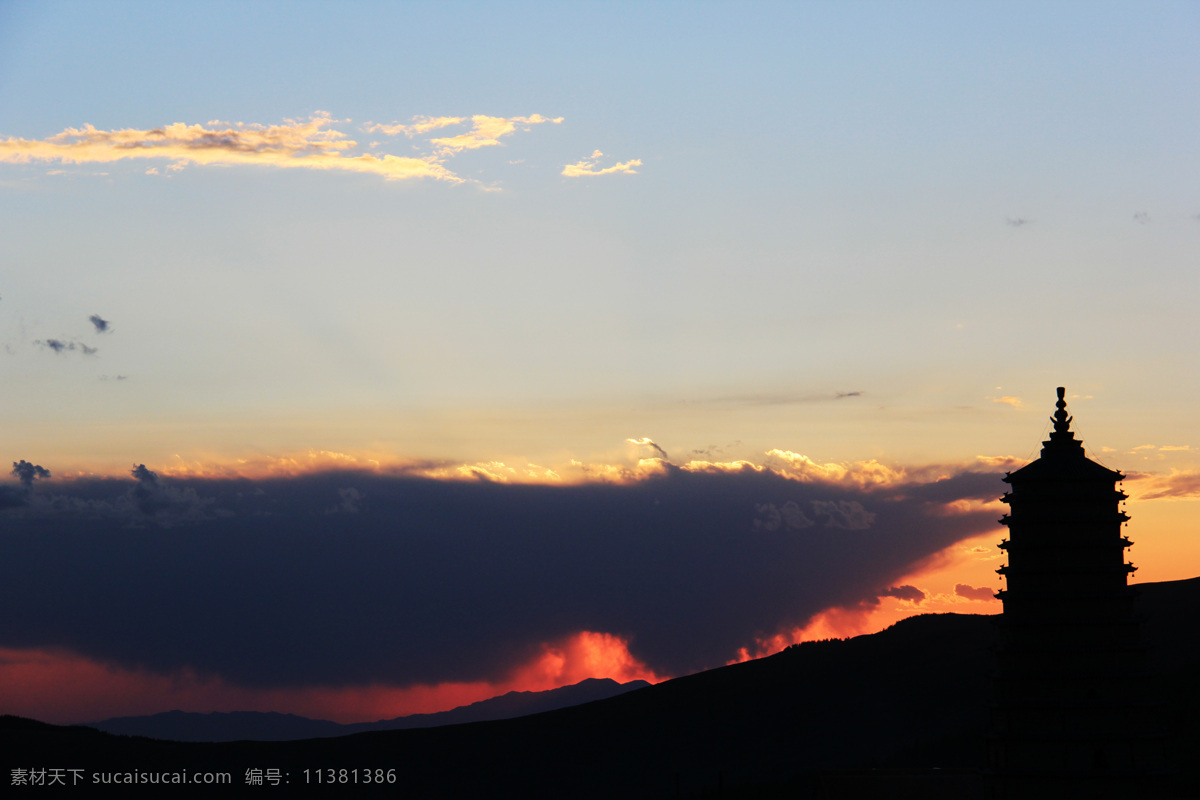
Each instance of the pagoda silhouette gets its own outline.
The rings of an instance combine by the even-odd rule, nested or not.
[[[1064,388],[1059,387],[1052,431],[1038,459],[1003,478],[1012,488],[1001,499],[1010,509],[1000,522],[1008,527],[1009,537],[999,544],[1009,562],[998,570],[1007,586],[996,595],[1003,603],[1002,644],[997,654],[990,759],[996,797],[1113,797],[1148,796],[1166,775],[1165,736],[1156,726],[1157,706],[1149,702],[1145,652],[1134,606],[1136,590],[1126,580],[1136,568],[1125,561],[1125,550],[1133,544],[1121,531],[1129,519],[1120,506],[1128,496],[1116,486],[1125,476],[1088,459],[1070,427]]]

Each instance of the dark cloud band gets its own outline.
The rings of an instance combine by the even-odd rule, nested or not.
[[[583,629],[627,636],[633,654],[660,674],[679,674],[724,663],[757,638],[803,623],[825,608],[905,593],[910,587],[889,588],[922,558],[995,525],[994,512],[946,513],[945,503],[998,485],[997,476],[967,473],[933,484],[864,489],[817,482],[800,483],[769,471],[688,472],[669,467],[661,476],[626,485],[549,486],[447,481],[343,472],[274,480],[172,480],[138,465],[131,480],[76,481],[32,487],[28,503],[3,510],[6,531],[0,538],[0,647],[62,647],[102,660],[164,672],[187,668],[250,686],[346,685],[379,682],[399,685],[502,678],[547,642]]]

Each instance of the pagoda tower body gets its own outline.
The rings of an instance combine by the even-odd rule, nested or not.
[[[1007,586],[996,595],[1003,603],[1003,645],[998,653],[991,758],[998,797],[1129,797],[1131,791],[1157,785],[1165,763],[1164,738],[1154,725],[1154,706],[1146,702],[1145,656],[1128,575],[1136,569],[1125,561],[1125,550],[1133,543],[1121,534],[1128,517],[1120,508],[1127,496],[1115,486],[1124,476],[1085,457],[1081,442],[1071,433],[1063,388],[1059,388],[1053,430],[1038,459],[1003,478],[1012,488],[1001,498],[1010,510],[1001,520],[1010,536],[999,544],[1009,562],[999,570]]]

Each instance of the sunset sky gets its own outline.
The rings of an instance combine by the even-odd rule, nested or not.
[[[1196,314],[1200,293],[1200,6],[1194,3],[252,3],[0,2],[0,581],[0,710],[62,723],[168,710],[276,710],[351,722],[448,707],[512,689],[545,689],[593,676],[657,680],[770,652],[795,640],[872,630],[919,611],[997,612],[1002,474],[1037,456],[1061,384],[1090,457],[1124,473],[1137,582],[1200,576],[1200,366]]]

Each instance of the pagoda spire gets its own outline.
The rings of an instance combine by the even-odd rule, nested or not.
[[[1065,387],[1057,387],[1057,395],[1056,410],[1051,418],[1054,426],[1048,441],[1043,442],[1042,457],[1051,457],[1067,455],[1083,457],[1084,453],[1081,441],[1075,439],[1075,435],[1070,429],[1070,424],[1073,420],[1066,410]]]

